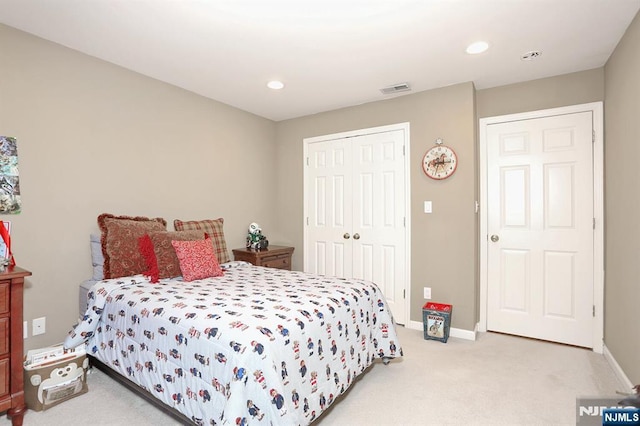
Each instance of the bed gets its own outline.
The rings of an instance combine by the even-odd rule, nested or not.
[[[69,347],[84,343],[89,354],[195,424],[309,424],[317,418],[377,359],[387,360],[402,356],[392,317],[380,290],[375,284],[361,280],[349,280],[254,266],[244,262],[229,262],[222,265],[225,275],[187,282],[178,277],[151,283],[148,277],[139,275],[97,281],[88,292],[89,305],[82,322],[73,329],[64,345]]]

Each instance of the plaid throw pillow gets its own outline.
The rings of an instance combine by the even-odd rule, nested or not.
[[[219,218],[214,220],[187,221],[183,221],[176,219],[174,221],[174,229],[177,231],[196,230],[205,232],[209,235],[213,244],[215,256],[221,264],[230,261],[223,229],[224,218]]]

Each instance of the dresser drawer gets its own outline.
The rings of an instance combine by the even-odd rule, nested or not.
[[[9,349],[10,327],[10,322],[9,318],[0,318],[0,356],[4,355],[4,354],[8,353]]]
[[[0,314],[8,312],[10,308],[10,283],[6,281],[2,281],[0,284]]]
[[[8,358],[0,360],[0,397],[1,397],[9,393],[10,369],[10,363]]]
[[[291,269],[291,256],[289,255],[279,256],[272,256],[263,258],[260,264],[266,267],[284,269]]]

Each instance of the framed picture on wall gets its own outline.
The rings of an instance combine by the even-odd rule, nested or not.
[[[19,180],[18,165],[17,142],[16,138],[7,136],[0,136],[0,214],[16,214],[21,212],[21,202]]]

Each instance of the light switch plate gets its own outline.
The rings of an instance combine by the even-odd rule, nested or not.
[[[424,287],[424,291],[423,289],[424,295],[424,299],[431,299],[431,288],[429,287]]]
[[[432,213],[432,201],[424,201],[424,213]]]
[[[41,335],[41,334],[45,334],[46,330],[46,317],[41,317],[33,320],[32,325],[32,336]]]

